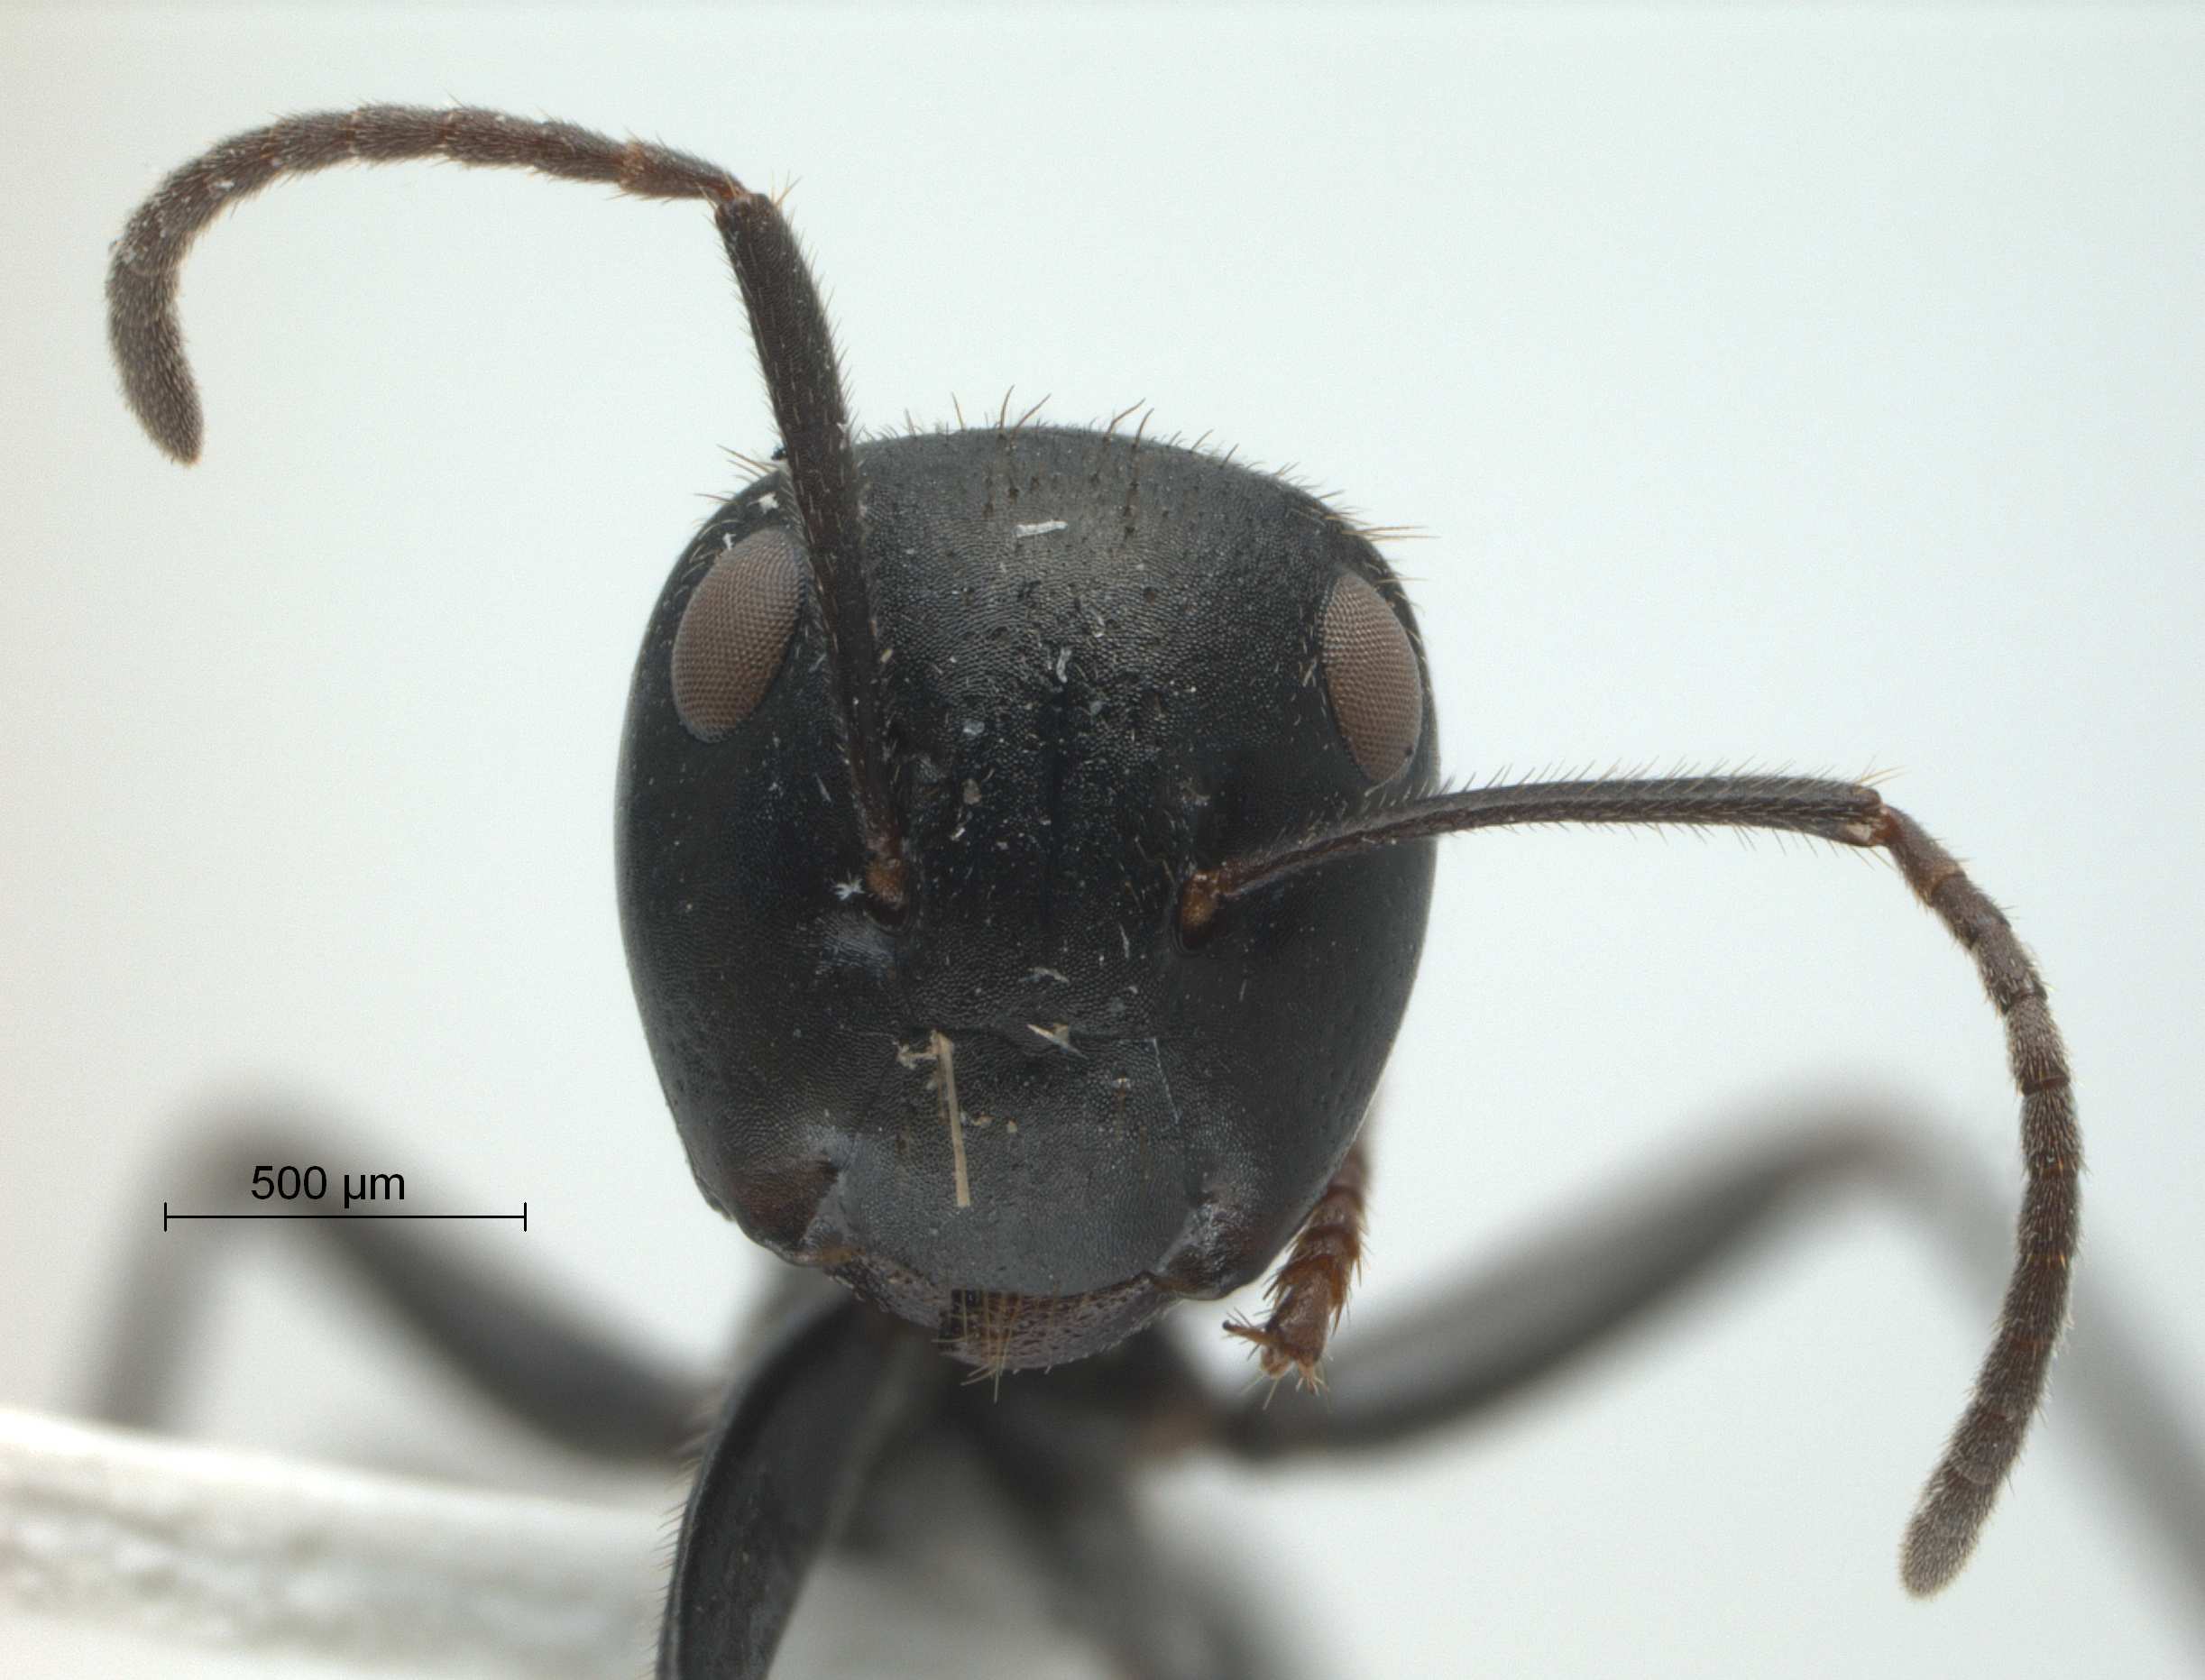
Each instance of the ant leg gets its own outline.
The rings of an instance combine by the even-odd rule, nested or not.
[[[914,1330],[837,1291],[800,1310],[764,1348],[735,1390],[707,1446],[684,1510],[661,1628],[657,1672],[661,1680],[763,1680],[813,1561],[847,1519],[888,1438],[935,1403],[951,1368]]]
[[[1303,1671],[1289,1660],[1300,1643],[1281,1633],[1281,1613],[1236,1588],[1231,1571],[1186,1547],[1162,1546],[1136,1496],[1133,1471],[1159,1419],[1181,1411],[1199,1395],[1199,1380],[1170,1337],[1153,1330],[1108,1353],[1035,1381],[961,1385],[951,1398],[951,1421],[976,1451],[1012,1522],[1017,1555],[1048,1587],[1054,1614],[1107,1657],[1111,1671],[1135,1680],[1256,1680]]]
[[[611,1460],[669,1460],[696,1438],[709,1405],[710,1388],[671,1373],[562,1308],[544,1293],[452,1255],[403,1221],[339,1216],[300,1223],[298,1229],[317,1234],[327,1253],[475,1389],[548,1438],[580,1452]],[[215,1258],[228,1246],[215,1235],[231,1229],[226,1221],[196,1228],[193,1236],[146,1231],[127,1261],[108,1347],[87,1410],[103,1420],[142,1428],[157,1426],[175,1391],[179,1364]],[[193,1208],[220,1209],[234,1201],[256,1161],[308,1159],[326,1150],[332,1131],[293,1112],[234,1115],[208,1128],[170,1182]]]
[[[1185,1548],[1162,1546],[1122,1478],[1101,1489],[1082,1476],[1032,1482],[1019,1491],[1038,1565],[1056,1586],[1061,1612],[1106,1655],[1113,1672],[1133,1680],[1272,1680],[1300,1672],[1277,1635],[1282,1617],[1219,1577]]]
[[[1914,1210],[1974,1281],[1994,1279],[2007,1228],[1999,1199],[1971,1160],[1934,1142],[1935,1133],[1913,1116],[1886,1112],[1864,1120],[1860,1105],[1829,1105],[1778,1139],[1742,1151],[1697,1180],[1638,1192],[1553,1225],[1566,1235],[1539,1240],[1421,1305],[1346,1334],[1330,1356],[1326,1394],[1279,1393],[1230,1403],[1195,1397],[1185,1383],[1159,1391],[1152,1428],[1171,1446],[1195,1436],[1247,1458],[1389,1447],[1457,1424],[1511,1397],[1679,1298],[1692,1284],[1748,1256],[1753,1241],[1845,1179],[1862,1179]],[[2205,1610],[2194,1584],[2205,1581],[2205,1446],[2117,1314],[2088,1290],[2073,1356],[2062,1364],[2062,1382],[2077,1415],[2098,1437],[2099,1455],[2154,1526],[2192,1590],[2191,1609]]]
[[[1803,1193],[1844,1178],[1869,1175],[1903,1180],[1911,1156],[1896,1131],[1846,1124],[1835,1115],[1740,1153],[1705,1176],[1553,1222],[1560,1236],[1541,1239],[1416,1307],[1347,1332],[1333,1354],[1323,1402],[1312,1405],[1285,1394],[1252,1396],[1221,1418],[1223,1444],[1247,1457],[1389,1446],[1474,1415],[1590,1351],[1725,1263],[1734,1263]]]

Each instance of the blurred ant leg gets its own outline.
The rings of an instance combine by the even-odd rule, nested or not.
[[[667,1372],[558,1306],[545,1293],[446,1252],[433,1235],[406,1221],[340,1216],[286,1225],[332,1259],[473,1388],[555,1443],[604,1459],[666,1461],[697,1439],[712,1390]],[[108,1345],[87,1409],[92,1417],[139,1428],[157,1427],[173,1398],[180,1359],[191,1341],[218,1255],[229,1252],[239,1221],[145,1229],[127,1261]],[[309,1160],[332,1152],[334,1129],[290,1110],[234,1115],[204,1129],[180,1170],[164,1179],[171,1205],[196,1212],[231,1211],[257,1162]],[[373,1159],[372,1150],[351,1150],[347,1158]]]
[[[1693,1284],[1748,1257],[1754,1241],[1851,1179],[1863,1179],[1912,1211],[1984,1294],[1991,1293],[2011,1248],[2001,1198],[1972,1160],[1943,1142],[1927,1123],[1881,1105],[1831,1102],[1805,1115],[1782,1137],[1741,1149],[1695,1180],[1636,1192],[1552,1225],[1568,1235],[1538,1240],[1432,1299],[1347,1335],[1330,1357],[1327,1394],[1257,1395],[1234,1403],[1196,1399],[1185,1384],[1158,1391],[1152,1427],[1168,1445],[1195,1434],[1250,1458],[1390,1447],[1465,1420],[1517,1393],[1676,1300]],[[2097,1437],[2095,1456],[2146,1516],[2176,1568],[2192,1616],[2205,1614],[2205,1455],[2191,1418],[2103,1299],[2085,1282],[2073,1354],[2062,1365],[2062,1386],[2074,1416]]]
[[[1184,1415],[1201,1391],[1176,1343],[1153,1330],[1112,1351],[1036,1381],[1013,1378],[1005,1385],[965,1383],[951,1399],[951,1420],[977,1449],[1016,1528],[1018,1554],[1051,1588],[1057,1615],[1108,1657],[1112,1671],[1134,1680],[1260,1680],[1301,1672],[1287,1660],[1299,1642],[1279,1633],[1277,1616],[1188,1547],[1162,1545],[1137,1502],[1132,1474],[1146,1435],[1161,1419]]]
[[[1102,1483],[1079,1474],[1058,1476],[1028,1464],[1019,1473],[1033,1477],[1020,1489],[1022,1515],[1034,1541],[1033,1558],[1055,1587],[1062,1615],[1107,1657],[1113,1672],[1132,1680],[1277,1680],[1290,1673],[1270,1620],[1227,1581],[1216,1579],[1183,1548],[1161,1547],[1156,1530],[1144,1519],[1122,1474]]]
[[[1858,1123],[1859,1108],[1825,1113],[1773,1142],[1760,1141],[1692,1180],[1636,1194],[1552,1224],[1564,1235],[1543,1238],[1415,1308],[1350,1331],[1331,1355],[1328,1390],[1319,1404],[1300,1396],[1256,1394],[1239,1403],[1219,1420],[1223,1443],[1245,1456],[1390,1446],[1469,1417],[1511,1395],[1670,1302],[1704,1276],[1747,1258],[1753,1242],[1810,1191],[1852,1176],[1901,1180],[1917,1169],[1895,1127]]]
[[[951,1370],[917,1331],[838,1292],[796,1312],[757,1353],[707,1445],[683,1516],[661,1627],[657,1671],[662,1680],[760,1680],[767,1674],[807,1573],[850,1514],[885,1445],[937,1403]]]

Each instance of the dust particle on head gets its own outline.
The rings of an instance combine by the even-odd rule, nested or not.
[[[1027,524],[1019,524],[1015,527],[1015,540],[1023,540],[1055,533],[1069,528],[1067,520],[1057,519]]]
[[[959,1099],[955,1078],[953,1042],[937,1029],[930,1032],[925,1048],[898,1047],[897,1060],[906,1070],[931,1064],[934,1070],[932,1082],[939,1097],[951,1138],[952,1156],[952,1187],[955,1207],[962,1210],[973,1206],[962,1130],[964,1118]]]

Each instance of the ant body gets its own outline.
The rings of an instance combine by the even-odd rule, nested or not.
[[[1057,1384],[1114,1429],[1199,1437],[1255,1454],[1414,1430],[1491,1377],[1451,1372],[1324,1409],[1213,1402],[1141,1331],[1172,1298],[1223,1295],[1289,1256],[1271,1308],[1244,1327],[1272,1375],[1314,1379],[1361,1240],[1358,1131],[1409,989],[1438,833],[1503,822],[1616,822],[1765,826],[1885,850],[1975,955],[2010,1030],[2033,1182],[2023,1256],[1983,1391],[1909,1531],[1909,1584],[1934,1591],[1963,1560],[2030,1412],[2060,1319],[2078,1162],[2057,1041],[2026,957],[1948,857],[1870,787],[1777,776],[1668,778],[1438,793],[1430,684],[1392,574],[1352,526],[1271,479],[1139,436],[1007,426],[851,446],[822,317],[774,207],[694,160],[480,113],[383,110],[300,121],[234,142],[179,174],[118,250],[115,339],[135,406],[163,445],[188,458],[198,439],[164,290],[201,214],[289,170],[422,154],[539,168],[712,205],[753,314],[787,459],[716,515],[674,570],[639,661],[622,790],[623,912],[647,1025],[701,1189],[767,1246],[840,1277],[864,1303],[809,1302],[742,1388],[720,1429],[689,1511],[661,1656],[666,1672],[762,1672],[805,1562],[882,1443],[949,1411],[1011,1441],[1025,1401],[975,1411],[928,1345],[987,1371],[1080,1361]],[[1750,1226],[1778,1189],[1831,1164],[1810,1154],[1759,1161],[1693,1210],[1711,1246]],[[944,673],[971,630],[1006,650],[963,689]],[[1591,1316],[1622,1312],[1660,1281],[1639,1277]],[[1100,763],[1116,779],[1082,788],[1080,767]]]

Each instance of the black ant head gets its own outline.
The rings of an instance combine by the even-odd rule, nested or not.
[[[758,1241],[928,1327],[960,1356],[997,1366],[1052,1363],[1107,1347],[1181,1295],[1218,1296],[1256,1276],[1309,1211],[1355,1134],[1405,1008],[1427,920],[1432,849],[1413,842],[1307,874],[1190,930],[1181,893],[1197,870],[1429,786],[1437,766],[1429,689],[1410,611],[1372,545],[1318,501],[1254,471],[1127,436],[1037,427],[896,437],[859,448],[872,685],[896,894],[886,903],[833,690],[837,676],[788,473],[763,479],[720,510],[672,573],[645,638],[631,694],[618,802],[623,919],[645,1028],[700,1188]]]

